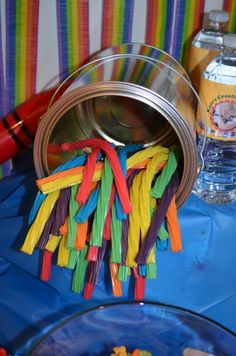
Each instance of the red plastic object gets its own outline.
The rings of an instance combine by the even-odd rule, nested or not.
[[[33,95],[24,102],[18,106],[16,108],[13,112],[9,113],[3,117],[0,121],[0,164],[13,157],[22,150],[32,145],[39,121],[43,114],[48,110],[48,106],[57,88],[54,88],[47,91],[36,94]],[[68,83],[62,87],[59,92],[55,97],[54,102],[57,100],[69,85]]]
[[[8,356],[9,355],[4,348],[1,347],[0,350],[0,356]]]

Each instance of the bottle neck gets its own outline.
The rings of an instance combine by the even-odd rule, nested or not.
[[[222,55],[231,58],[235,59],[234,58],[236,59],[236,48],[224,47],[223,50]]]
[[[217,22],[209,20],[208,20],[205,26],[204,25],[204,30],[207,31],[211,31],[211,30],[223,33],[226,33],[227,31],[228,22]]]

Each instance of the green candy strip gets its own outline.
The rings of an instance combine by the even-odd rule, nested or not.
[[[75,217],[78,211],[78,204],[76,200],[77,191],[78,189],[78,185],[75,185],[71,187],[71,194],[69,204],[69,210],[68,229],[68,233],[66,243],[66,247],[70,249],[74,249],[74,244],[76,236],[77,228],[77,223],[75,219]]]
[[[66,266],[70,269],[73,269],[74,270],[78,259],[78,255],[79,251],[72,249],[70,251],[68,266]]]
[[[165,188],[168,184],[169,183],[171,178],[177,167],[179,156],[175,151],[173,145],[170,149],[169,157],[168,160],[161,173],[157,178],[155,182],[154,186],[151,192],[151,195],[155,198],[161,198],[163,194]]]
[[[83,250],[79,251],[76,267],[73,275],[72,284],[72,291],[76,293],[81,293],[84,287],[85,276],[87,268],[88,262],[86,258],[88,249],[88,248],[87,244],[86,246]]]
[[[114,203],[113,203],[112,207],[111,226],[111,256],[110,258],[112,262],[117,264],[121,263],[122,243],[121,244],[122,234],[122,220],[119,220],[117,217],[116,207]]]
[[[99,195],[98,199],[97,208],[95,212],[90,239],[90,245],[102,247],[103,232],[107,213],[111,192],[113,180],[113,175],[111,167],[107,158],[105,158],[104,163],[104,167],[101,182]]]
[[[127,280],[129,273],[130,268],[129,267],[124,265],[120,265],[118,270],[117,279],[123,282],[125,282]]]
[[[159,236],[160,240],[165,240],[169,238],[169,235],[167,231],[164,227],[163,225],[162,225],[158,233],[158,238]]]

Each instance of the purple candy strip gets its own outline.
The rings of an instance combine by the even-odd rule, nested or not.
[[[70,194],[71,190],[69,186],[68,188],[62,189],[60,193],[60,196],[58,200],[56,205],[55,218],[52,225],[51,234],[54,235],[60,235],[60,231],[59,230],[60,228],[64,223],[66,219],[68,213],[68,209],[70,197]]]
[[[97,259],[95,262],[91,261],[89,265],[89,272],[88,276],[87,283],[90,283],[94,285],[96,284],[98,279],[101,267],[105,252],[107,244],[107,240],[104,240],[103,238],[102,245],[99,249]]]
[[[36,245],[36,247],[40,249],[44,249],[48,241],[51,231],[52,226],[55,218],[55,214],[57,203],[58,202],[56,202],[46,223],[42,233],[38,242]]]
[[[162,196],[159,206],[156,210],[153,216],[151,224],[140,249],[136,261],[139,264],[145,264],[148,256],[157,238],[157,234],[165,218],[167,210],[172,199],[178,188],[179,184],[179,174],[178,170],[176,170],[169,183],[166,187]]]

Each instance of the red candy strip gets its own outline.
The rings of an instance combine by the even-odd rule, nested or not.
[[[100,150],[96,148],[93,148],[92,152],[87,156],[87,161],[84,167],[83,174],[83,179],[79,187],[76,198],[77,202],[83,204],[87,201],[90,191],[90,187],[92,183],[92,180],[96,166],[96,163]]]
[[[51,265],[53,253],[47,250],[44,250],[43,257],[41,273],[40,279],[43,281],[49,281],[51,274]]]
[[[128,190],[126,184],[125,178],[123,175],[120,165],[120,163],[115,151],[108,142],[106,142],[100,139],[85,139],[85,140],[72,143],[65,143],[61,145],[62,151],[71,151],[86,148],[84,147],[98,148],[105,152],[107,159],[108,159],[112,169],[117,190],[121,203],[124,213],[127,214],[131,212],[132,208],[129,198]]]
[[[134,268],[133,268],[135,279],[135,294],[134,292],[135,300],[137,301],[142,300],[144,299],[144,295],[146,282],[146,278],[142,276],[139,275],[138,268],[136,267]]]

